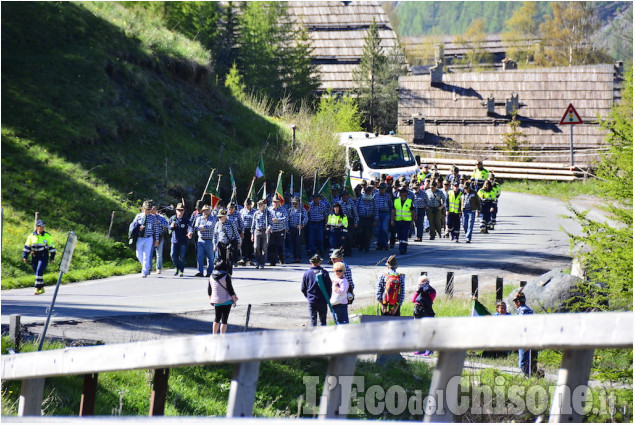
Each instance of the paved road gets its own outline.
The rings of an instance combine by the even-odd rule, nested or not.
[[[505,193],[501,198],[497,229],[487,235],[475,234],[471,244],[453,243],[445,239],[410,244],[408,255],[399,258],[402,271],[407,272],[407,290],[414,288],[421,270],[426,270],[437,288],[443,287],[447,270],[456,272],[455,291],[469,295],[470,275],[478,273],[482,287],[493,288],[496,275],[504,277],[506,282],[516,285],[519,280],[528,280],[556,267],[568,267],[570,261],[568,240],[564,230],[575,233],[581,230],[572,220],[563,217],[569,214],[563,203],[554,199],[525,194]],[[192,277],[196,270],[189,268],[184,278],[174,277],[172,271],[166,269],[162,275],[151,274],[148,279],[141,279],[139,274],[68,284],[60,288],[53,316],[54,325],[49,331],[50,336],[119,342],[159,337],[165,335],[201,333],[209,331],[212,311],[206,296],[207,279]],[[240,300],[229,322],[244,324],[247,304],[253,305],[250,325],[265,328],[283,328],[306,326],[308,317],[299,285],[305,265],[284,265],[256,271],[253,267],[237,267],[234,273],[234,285]],[[23,324],[33,332],[39,332],[52,297],[54,287],[48,287],[46,294],[35,297],[31,288],[2,291],[2,324],[7,325],[10,314],[21,314]],[[356,286],[357,305],[372,301],[375,281],[384,267],[385,259],[393,251],[372,251],[367,254],[357,254],[347,260],[353,269]]]

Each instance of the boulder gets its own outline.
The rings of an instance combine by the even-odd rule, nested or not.
[[[565,273],[560,269],[554,269],[527,283],[523,291],[526,297],[526,304],[536,313],[546,313],[567,312],[566,301],[577,295],[576,286],[584,280],[582,278]],[[519,290],[514,290],[505,300],[508,306],[509,311],[515,310],[513,299]]]

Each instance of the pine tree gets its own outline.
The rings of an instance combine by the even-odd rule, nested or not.
[[[480,18],[473,21],[472,22],[464,34],[455,36],[454,42],[466,48],[466,53],[464,57],[456,61],[456,64],[466,65],[468,66],[467,70],[471,72],[473,67],[478,69],[480,64],[487,64],[493,62],[493,56],[485,48],[486,37],[485,28],[485,20]]]

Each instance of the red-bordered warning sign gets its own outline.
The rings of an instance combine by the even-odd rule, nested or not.
[[[571,103],[569,105],[565,113],[560,122],[561,126],[563,124],[582,124],[583,122],[581,118]]]

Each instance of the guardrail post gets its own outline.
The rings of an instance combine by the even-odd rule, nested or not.
[[[588,381],[592,364],[594,349],[586,349],[584,350],[564,350],[561,367],[558,373],[556,388],[554,392],[549,419],[549,423],[580,423],[582,420],[582,413],[576,410],[576,406],[581,407],[588,394]]]
[[[17,314],[11,314],[10,317],[10,321],[9,332],[11,340],[13,343],[15,352],[19,352],[21,340],[21,315]]]
[[[19,399],[18,412],[18,416],[41,416],[42,405],[44,392],[45,378],[35,378],[33,379],[26,379],[22,381],[21,392]]]
[[[503,297],[503,278],[501,277],[497,277],[496,280],[496,301],[502,301]]]
[[[447,272],[446,282],[445,293],[447,295],[449,295],[449,299],[453,297],[454,282],[454,272]]]
[[[169,369],[165,368],[166,369],[156,369],[154,373],[153,384],[153,389],[151,395],[149,414],[149,416],[160,416],[164,415],[166,396],[167,396],[169,373]]]
[[[477,298],[478,298],[478,275],[472,275],[471,288],[471,293],[472,297]]]
[[[332,357],[329,363],[327,374],[323,391],[320,401],[319,412],[318,418],[322,419],[331,418],[346,418],[350,407],[350,398],[351,386],[342,387],[341,376],[353,376],[357,357],[354,355],[347,355]]]
[[[253,407],[257,385],[260,361],[246,362],[237,364],[234,369],[228,400],[227,412],[226,417],[253,417]]]
[[[93,416],[96,398],[97,387],[98,379],[98,374],[96,373],[84,375],[83,380],[83,386],[80,404],[79,416]]]
[[[436,367],[433,373],[429,393],[424,410],[426,413],[424,417],[424,422],[428,423],[433,422],[453,422],[454,414],[458,405],[459,389],[463,366],[466,354],[466,351],[440,351],[439,357]]]

